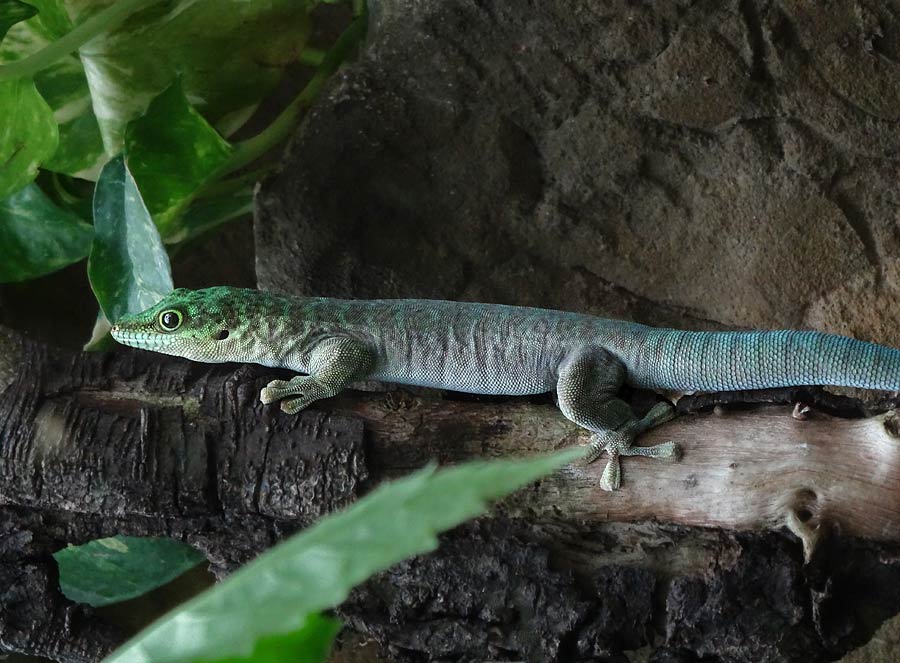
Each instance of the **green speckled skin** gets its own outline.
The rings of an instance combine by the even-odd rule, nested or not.
[[[302,374],[289,381],[274,381],[261,391],[262,402],[280,401],[285,412],[298,412],[313,401],[333,395],[358,379],[372,379],[475,393],[517,395],[555,391],[562,414],[592,432],[590,460],[606,451],[610,458],[600,483],[604,489],[616,489],[620,483],[619,455],[670,457],[677,452],[672,442],[647,448],[631,444],[639,433],[672,417],[672,409],[663,403],[639,421],[615,394],[623,383],[654,389],[709,391],[820,384],[896,389],[900,386],[900,350],[813,331],[695,332],[657,328],[573,313],[523,307],[427,300],[347,300],[287,297],[251,290],[220,287],[196,291],[177,289],[148,311],[118,320],[111,333],[120,343],[204,362],[251,362],[290,369]]]

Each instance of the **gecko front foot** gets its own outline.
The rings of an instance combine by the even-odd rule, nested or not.
[[[589,450],[585,457],[587,463],[595,462],[605,451],[608,456],[608,462],[602,474],[600,484],[601,489],[608,491],[618,490],[621,483],[620,456],[642,456],[652,458],[669,458],[678,457],[679,453],[678,445],[671,441],[647,447],[634,446],[633,442],[636,437],[648,429],[675,418],[674,409],[666,403],[658,403],[642,419],[629,421],[618,429],[595,433],[590,437]]]
[[[334,395],[336,390],[330,389],[312,376],[296,376],[289,381],[272,380],[260,391],[260,401],[264,404],[269,404],[281,400],[280,409],[289,414],[293,414],[303,409],[313,402]],[[296,396],[296,398],[287,398],[290,396]]]

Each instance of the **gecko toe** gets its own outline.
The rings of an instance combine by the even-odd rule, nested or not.
[[[282,400],[280,404],[280,409],[287,414],[294,414],[300,411],[309,405],[314,399],[302,397],[297,398]]]
[[[621,452],[625,456],[638,456],[663,459],[668,458],[680,459],[681,453],[679,445],[672,441],[666,442],[651,446],[631,446]]]
[[[269,404],[279,400],[279,396],[277,394],[272,388],[267,386],[267,387],[262,388],[259,395],[259,399],[262,404]]]
[[[633,421],[615,430],[597,432],[592,435],[584,459],[586,463],[594,462],[605,452],[609,459],[601,475],[600,486],[604,491],[615,491],[621,486],[621,474],[620,457],[635,456],[666,459],[671,458],[680,459],[680,448],[675,442],[669,441],[660,444],[649,446],[637,446],[633,444],[636,434],[636,430],[640,428],[637,421]],[[667,416],[669,412],[662,408],[657,408],[657,415]]]
[[[602,474],[600,481],[600,488],[605,491],[613,491],[618,490],[621,484],[621,470],[618,455],[611,455],[607,464]]]
[[[264,404],[269,404],[283,399],[289,396],[302,396],[303,392],[301,390],[306,388],[309,378],[305,376],[298,376],[289,381],[281,380],[271,380],[260,392],[260,401]]]

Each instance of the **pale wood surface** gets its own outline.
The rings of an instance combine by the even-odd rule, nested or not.
[[[623,487],[612,494],[598,488],[605,458],[589,466],[571,466],[508,502],[510,508],[526,510],[534,516],[563,514],[574,519],[596,521],[653,521],[741,530],[791,528],[805,538],[814,537],[817,529],[834,527],[843,534],[900,541],[900,440],[892,432],[892,413],[863,419],[842,419],[812,410],[804,421],[793,418],[790,406],[763,406],[745,410],[686,415],[647,433],[639,442],[648,445],[674,439],[684,451],[680,461],[623,458]],[[374,470],[390,477],[431,460],[454,462],[466,459],[534,453],[586,442],[586,434],[565,419],[551,404],[450,401],[394,392],[386,394],[341,396],[334,409],[363,417],[370,440],[369,458]]]

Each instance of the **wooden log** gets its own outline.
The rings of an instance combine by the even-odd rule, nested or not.
[[[612,493],[599,490],[599,478],[606,460],[587,465],[572,465],[507,501],[509,506],[532,514],[592,521],[652,521],[703,527],[718,527],[735,530],[769,530],[788,526],[810,545],[822,528],[835,529],[844,534],[884,540],[900,540],[900,445],[893,412],[862,419],[840,418],[813,410],[798,420],[789,405],[686,414],[645,434],[638,442],[645,446],[673,439],[683,449],[680,461],[623,458],[623,488]],[[363,418],[370,441],[370,468],[385,477],[396,476],[433,458],[441,462],[455,462],[478,457],[501,457],[544,452],[587,441],[586,432],[565,419],[551,403],[457,401],[397,392],[376,396],[346,395],[322,407]]]

